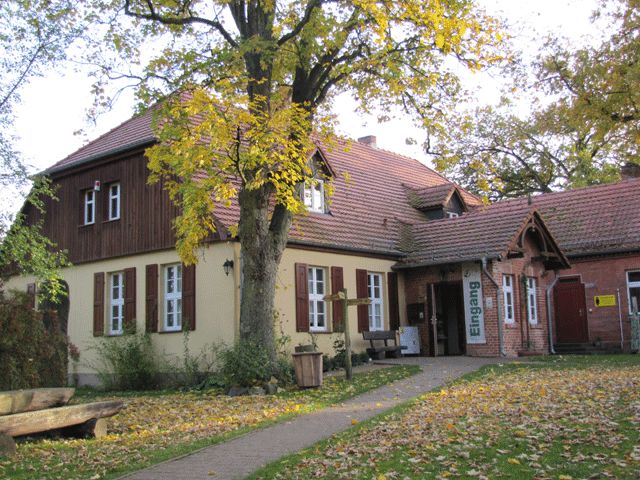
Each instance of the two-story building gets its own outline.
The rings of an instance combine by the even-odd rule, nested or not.
[[[358,307],[352,314],[351,333],[356,351],[366,348],[360,331],[394,329],[404,325],[418,325],[421,337],[421,353],[436,355],[459,354],[491,356],[550,351],[553,340],[549,292],[561,270],[570,267],[559,238],[564,239],[562,221],[549,230],[543,204],[515,201],[489,206],[414,159],[378,149],[372,136],[357,142],[342,142],[331,150],[321,145],[309,160],[320,163],[332,179],[334,194],[328,199],[321,182],[303,192],[308,213],[296,217],[279,269],[275,305],[276,332],[292,337],[292,344],[308,343],[313,333],[321,350],[331,355],[341,320],[341,310],[323,299],[324,295],[346,287],[351,296],[370,297],[371,305]],[[69,311],[68,330],[71,341],[81,349],[80,382],[94,382],[92,345],[97,337],[118,336],[131,329],[149,332],[159,351],[179,355],[183,349],[183,329],[193,330],[188,339],[191,352],[216,342],[233,343],[238,336],[242,261],[239,246],[229,229],[239,221],[238,202],[215,210],[216,233],[202,246],[196,266],[183,266],[176,252],[172,221],[177,212],[160,184],[149,185],[145,149],[154,143],[150,112],[130,119],[46,170],[58,188],[58,201],[48,201],[44,232],[67,252],[73,265],[62,272],[68,287]],[[8,286],[27,290],[33,279],[15,277]],[[26,206],[29,217],[36,221],[38,213]]]

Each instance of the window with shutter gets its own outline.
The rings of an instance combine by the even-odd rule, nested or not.
[[[309,316],[309,302],[308,279],[308,268],[307,264],[295,263],[295,281],[296,303],[296,331],[301,332],[308,332],[310,327]]]
[[[393,272],[388,272],[387,275],[388,297],[389,301],[389,328],[392,330],[398,330],[400,326],[399,313],[398,284],[397,277],[397,273]]]
[[[344,330],[343,309],[342,301],[333,301],[332,308],[333,330],[335,332],[341,332]],[[343,267],[331,267],[331,282],[332,294],[336,294],[344,288],[343,271]]]
[[[109,314],[108,331],[109,335],[119,335],[123,333],[124,307],[124,276],[122,272],[116,272],[109,274],[109,282],[108,291],[109,301],[108,316]]]
[[[102,336],[104,333],[104,310],[105,276],[104,272],[94,273],[94,297],[93,320],[93,336]]]
[[[382,285],[382,275],[378,273],[368,273],[367,278],[368,282],[367,285],[370,302],[368,306],[368,314],[369,330],[372,331],[384,330],[383,300]]]
[[[145,323],[147,332],[158,332],[158,265],[156,264],[146,265],[146,275],[145,288],[146,292],[145,305]]]
[[[183,277],[183,289],[182,293],[183,301],[183,323],[190,331],[194,331],[196,327],[196,269],[195,265],[188,265],[190,266],[182,265]]]
[[[326,292],[326,272],[324,268],[318,267],[308,267],[309,311],[310,331],[328,331],[327,314],[327,303],[324,299]]]
[[[367,277],[367,270],[356,269],[356,292],[357,298],[368,298]],[[369,331],[369,318],[368,305],[357,305],[358,332]]]
[[[129,333],[135,332],[136,326],[136,271],[135,267],[124,269],[124,316],[123,314],[124,322],[124,329]]]

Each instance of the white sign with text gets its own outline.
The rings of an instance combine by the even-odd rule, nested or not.
[[[486,343],[484,322],[483,299],[480,265],[473,263],[466,263],[462,265],[463,291],[465,314],[466,335],[468,344],[482,344]]]

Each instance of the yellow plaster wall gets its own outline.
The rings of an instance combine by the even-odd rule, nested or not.
[[[383,290],[384,328],[389,329],[389,309],[386,273],[391,271],[391,267],[396,261],[351,255],[323,252],[292,248],[286,248],[279,269],[276,291],[275,303],[279,318],[276,322],[276,333],[283,332],[291,337],[290,349],[299,344],[307,344],[311,342],[311,337],[309,333],[296,332],[295,299],[295,263],[304,263],[310,266],[323,267],[327,270],[327,291],[330,292],[330,267],[338,266],[343,268],[344,286],[347,290],[349,298],[356,298],[356,269],[364,269],[369,271],[383,274]],[[349,307],[349,320],[353,351],[358,352],[364,350],[369,345],[362,340],[362,334],[357,332],[357,306]],[[343,334],[321,333],[314,334],[319,350],[330,356],[334,355],[333,343],[336,338],[343,338]],[[401,320],[401,324],[405,323],[403,284],[400,274],[398,283]],[[332,314],[329,314],[329,327],[331,327]]]
[[[116,272],[132,267],[136,267],[136,327],[138,332],[143,332],[145,328],[145,266],[151,264],[159,264],[159,282],[161,278],[163,265],[180,262],[176,250],[158,252],[119,258],[73,266],[63,270],[62,274],[69,287],[70,310],[69,314],[68,333],[71,340],[80,350],[80,360],[75,372],[79,374],[94,373],[90,366],[95,364],[97,360],[93,347],[99,338],[93,336],[93,280],[95,272]],[[196,330],[189,333],[189,347],[192,354],[196,354],[208,345],[220,341],[231,344],[235,337],[238,318],[236,314],[238,302],[237,295],[238,274],[236,270],[226,277],[222,265],[227,258],[233,260],[238,266],[237,249],[233,243],[217,243],[203,248],[196,269]],[[153,333],[152,338],[158,352],[164,352],[171,358],[184,352],[184,335],[180,331],[169,333]],[[31,278],[22,277],[11,279],[6,286],[25,291],[27,283],[32,282]],[[105,322],[108,317],[106,312],[108,295],[105,290]],[[161,307],[158,317],[158,324],[162,326],[162,312]],[[159,293],[163,284],[159,283]]]
[[[240,288],[240,269],[239,246],[237,242],[211,244],[202,249],[199,262],[196,268],[196,310],[197,326],[195,331],[189,333],[189,348],[192,354],[197,354],[209,345],[220,341],[231,345],[239,332]],[[81,359],[74,372],[82,375],[95,373],[89,366],[97,361],[93,348],[97,339],[93,334],[93,278],[95,272],[116,272],[132,267],[136,267],[136,306],[138,331],[145,331],[145,267],[149,264],[163,265],[180,262],[175,250],[162,251],[83,264],[64,269],[63,276],[69,286],[70,297],[69,334],[71,341],[78,346],[81,352]],[[343,267],[344,285],[351,299],[356,296],[355,270],[362,269],[383,274],[384,329],[389,329],[389,311],[386,273],[390,271],[394,261],[381,259],[292,248],[287,248],[284,252],[277,279],[275,305],[278,313],[275,325],[276,334],[289,336],[291,340],[287,347],[291,352],[295,345],[311,343],[310,334],[296,332],[295,321],[295,264],[300,263],[327,268],[327,289],[330,290],[330,266]],[[155,333],[151,337],[158,351],[175,358],[182,355],[184,337],[181,332]],[[357,307],[350,307],[349,312],[353,351],[360,352],[369,345],[362,340],[362,334],[357,332]],[[334,355],[333,342],[343,334],[315,333],[318,349],[329,355]],[[400,273],[398,283],[401,324],[406,324],[406,316],[404,296],[404,278]],[[10,279],[6,287],[24,290],[32,278],[21,277]],[[233,271],[229,276],[225,276],[222,265],[226,259],[233,259],[235,264]],[[162,325],[161,300],[158,324]],[[329,305],[329,327],[332,323],[331,306]],[[108,317],[105,300],[105,321]],[[158,275],[162,278],[162,267]],[[161,282],[158,291],[162,292]]]

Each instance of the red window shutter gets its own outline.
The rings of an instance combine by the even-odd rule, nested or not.
[[[344,330],[343,317],[343,306],[341,301],[332,301],[333,325],[333,331],[337,332],[341,332]],[[332,294],[335,294],[339,292],[344,288],[343,273],[343,267],[331,267],[331,280]]]
[[[145,319],[146,331],[150,333],[158,331],[158,264],[151,264],[146,266],[146,273],[145,288],[146,292],[145,305]]]
[[[307,264],[295,263],[295,278],[296,300],[296,331],[301,332],[309,332],[309,305],[308,282],[308,268]]]
[[[368,287],[368,279],[367,270],[357,269],[356,272],[356,292],[357,298],[369,298]],[[357,308],[358,328],[358,332],[369,331],[369,309],[368,305],[358,305]]]
[[[29,298],[29,306],[31,309],[35,309],[36,305],[36,284],[34,283],[31,283],[27,284],[27,294]]]
[[[93,321],[93,336],[102,336],[104,333],[104,304],[105,282],[105,276],[104,272],[99,272],[94,274],[94,298]]]
[[[196,269],[195,265],[191,265],[187,266],[183,264],[182,269],[182,285],[183,289],[182,294],[182,312],[183,328],[188,325],[188,329],[192,331],[196,329],[196,300],[195,296],[196,288],[196,278],[195,273]]]
[[[124,270],[124,330],[128,333],[133,333],[136,329],[136,268],[128,268]]]
[[[391,330],[398,330],[400,325],[399,316],[399,309],[398,288],[397,273],[393,272],[387,272],[387,280],[389,304],[389,321]]]

